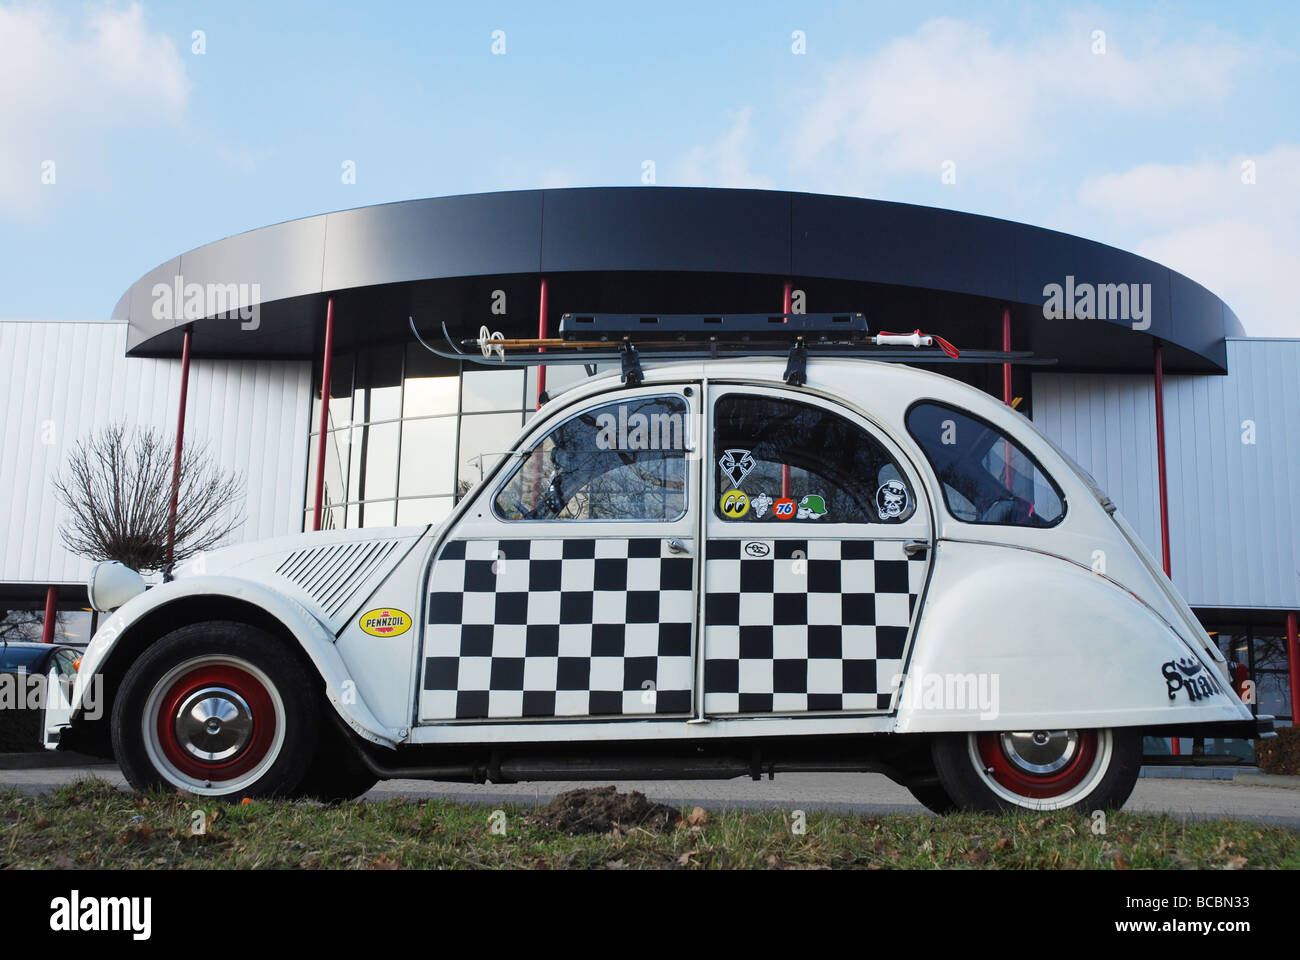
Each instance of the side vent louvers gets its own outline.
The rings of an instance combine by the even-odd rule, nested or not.
[[[316,602],[328,618],[333,618],[347,603],[397,545],[397,540],[371,540],[360,542],[335,544],[294,551],[277,567],[277,573],[294,584]]]

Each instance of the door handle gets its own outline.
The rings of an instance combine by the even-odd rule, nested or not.
[[[931,545],[928,540],[913,539],[904,542],[902,549],[906,556],[910,557],[922,552],[929,550]]]
[[[673,537],[668,539],[668,548],[670,552],[677,554],[689,552],[686,544],[680,537]]]

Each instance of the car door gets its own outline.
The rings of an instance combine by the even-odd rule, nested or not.
[[[749,386],[710,386],[710,457],[704,491],[703,710],[709,716],[872,713],[890,711],[901,677],[928,570],[931,515],[915,469],[883,432],[844,407],[806,393]]]
[[[438,550],[430,571],[418,714],[420,723],[688,716],[692,708],[697,600],[695,555],[700,470],[696,447],[700,387],[685,384],[620,390],[582,401],[539,426],[461,515]]]

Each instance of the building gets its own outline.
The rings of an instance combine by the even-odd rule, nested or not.
[[[412,323],[427,337],[476,335],[481,326],[515,335],[555,333],[562,312],[646,313],[863,311],[873,331],[924,329],[966,348],[1029,351],[1046,365],[949,365],[941,370],[1011,401],[1094,475],[1140,532],[1229,658],[1245,663],[1258,689],[1259,711],[1293,719],[1300,690],[1295,611],[1300,610],[1300,382],[1300,340],[1248,339],[1229,307],[1194,281],[1141,257],[1072,236],[991,218],[879,201],[765,191],[653,188],[530,191],[438,198],[348,210],[265,227],[199,247],[156,267],[129,287],[108,319],[84,322],[1,321],[0,513],[7,526],[0,549],[0,606],[34,632],[58,609],[57,635],[84,642],[92,626],[82,587],[91,565],[62,549],[51,481],[75,441],[115,420],[183,432],[185,444],[204,443],[248,483],[240,540],[315,528],[436,523],[504,450],[536,407],[539,394],[584,375],[580,368],[493,369],[438,359],[414,341]]]

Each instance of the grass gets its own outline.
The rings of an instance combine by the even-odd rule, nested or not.
[[[593,869],[686,868],[796,869],[861,868],[1141,869],[1146,868],[1248,869],[1300,867],[1300,832],[1228,820],[1181,823],[1166,815],[1112,813],[1105,834],[1093,834],[1091,820],[1076,814],[953,815],[941,818],[919,815],[864,816],[808,812],[805,834],[792,832],[791,810],[720,811],[660,834],[639,829],[573,837],[530,821],[531,807],[503,806],[505,835],[494,834],[492,808],[440,800],[395,799],[330,806],[288,801],[252,801],[242,805],[205,804],[186,794],[127,794],[99,781],[85,780],[36,798],[0,790],[0,868],[207,869],[589,868]],[[201,836],[191,833],[194,812],[216,813]]]

